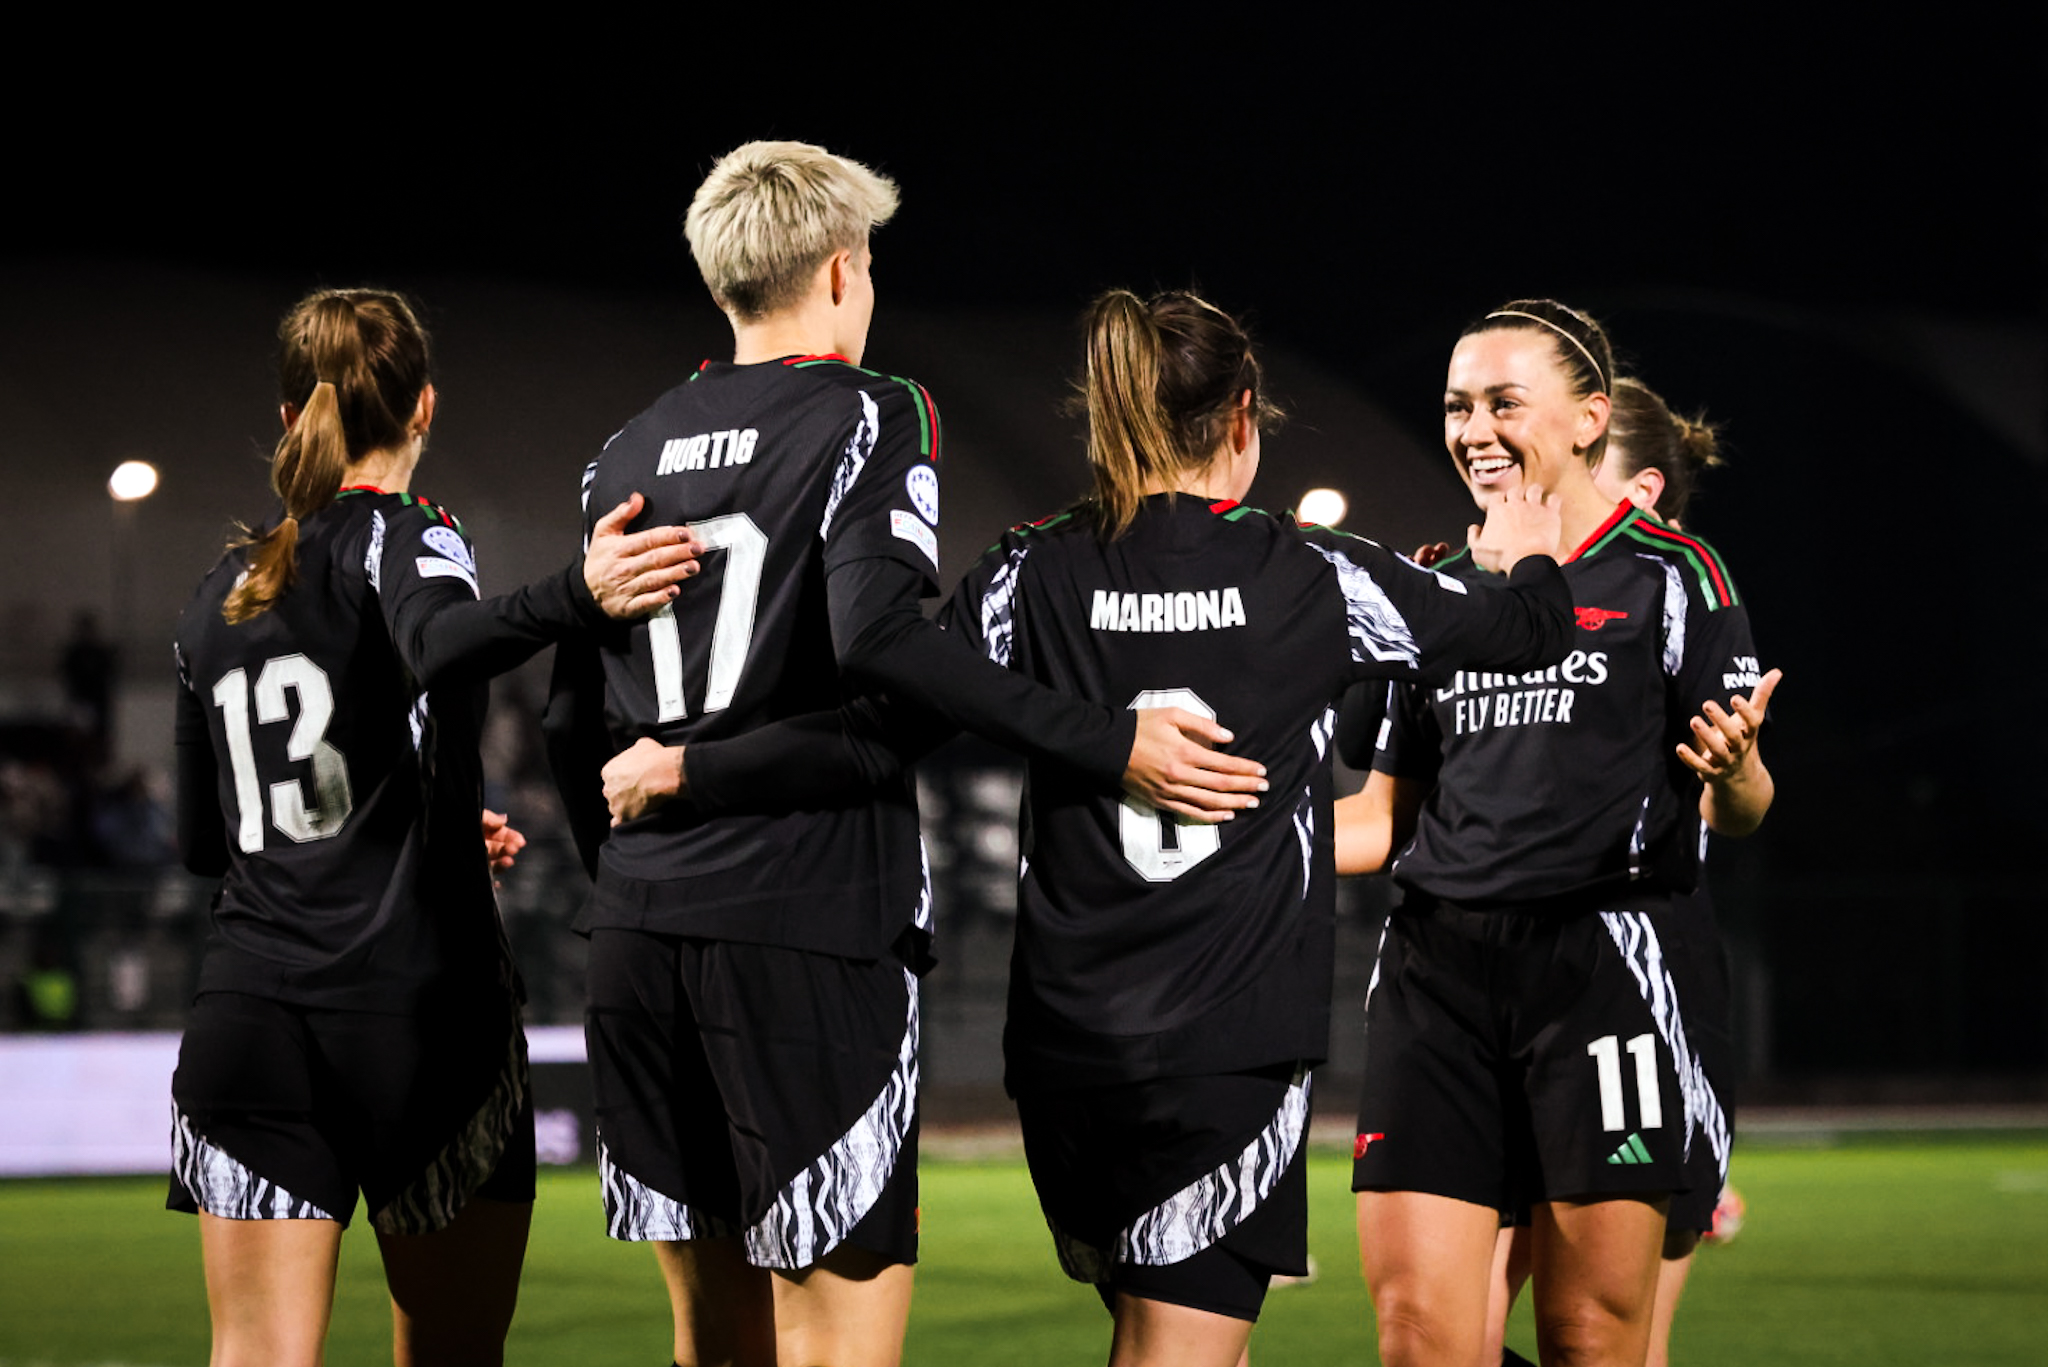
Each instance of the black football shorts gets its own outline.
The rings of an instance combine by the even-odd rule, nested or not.
[[[195,1001],[173,1079],[174,1163],[169,1208],[235,1219],[329,1219],[348,1225],[360,1189],[379,1233],[425,1234],[446,1226],[472,1196],[525,1203],[534,1199],[534,1124],[523,1032],[511,997],[434,999],[411,1015],[309,1009],[239,992],[207,992]]]
[[[1302,1275],[1306,1269],[1307,1204],[1304,1147],[1309,1088],[1307,1075],[1291,1064],[1251,1073],[1154,1079],[1116,1085],[1024,1093],[1017,1098],[1029,1165],[1063,1268],[1072,1279],[1092,1283],[1112,1309],[1116,1292],[1256,1321],[1272,1274]]]
[[[790,949],[601,928],[591,932],[586,1027],[595,1096],[603,1193],[610,1236],[628,1241],[739,1237],[751,1263],[780,1270],[809,1267],[843,1242],[906,1264],[917,1259],[918,980],[896,956],[866,962]]]
[[[1647,899],[1633,899],[1617,909],[1567,916],[1467,910],[1428,901],[1398,909],[1390,919],[1367,1002],[1365,1080],[1354,1152],[1353,1189],[1427,1192],[1510,1211],[1525,1203],[1684,1191],[1688,1148],[1707,1145],[1726,1153],[1726,1126],[1687,1042],[1677,996]]]

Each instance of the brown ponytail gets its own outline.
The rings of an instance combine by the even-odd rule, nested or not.
[[[241,623],[270,608],[295,582],[299,524],[333,500],[349,465],[374,451],[395,447],[409,439],[408,425],[428,380],[428,337],[405,298],[381,289],[321,290],[301,300],[280,324],[280,393],[285,404],[299,411],[274,451],[270,480],[284,507],[279,523],[258,535],[245,526],[232,547],[247,550],[247,571],[222,605],[227,622]]]
[[[1125,289],[1100,295],[1087,314],[1087,369],[1082,388],[1089,425],[1088,450],[1102,530],[1112,540],[1129,528],[1148,487],[1172,487],[1207,468],[1227,439],[1244,393],[1252,394],[1252,418],[1264,429],[1284,416],[1262,394],[1261,370],[1239,322],[1190,292],[1169,292],[1144,301]]]

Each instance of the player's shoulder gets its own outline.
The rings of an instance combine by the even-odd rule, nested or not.
[[[930,402],[929,392],[916,380],[884,369],[858,364],[840,355],[790,356],[776,363],[791,376],[813,383],[867,391],[879,400],[886,396],[893,402]]]
[[[1325,525],[1303,521],[1293,512],[1278,515],[1265,514],[1272,527],[1272,533],[1292,543],[1337,573],[1339,580],[1349,586],[1358,574],[1364,573],[1378,582],[1405,571],[1422,571],[1420,567],[1407,557],[1370,538]]]
[[[1017,524],[1009,528],[983,552],[984,557],[1000,557],[1019,550],[1028,551],[1039,547],[1057,545],[1075,536],[1094,534],[1098,524],[1092,505],[1083,501],[1042,518]]]
[[[798,355],[743,365],[706,359],[687,381],[670,389],[606,441],[602,455],[651,441],[660,443],[696,426],[699,419],[723,421],[737,413],[775,412],[780,423],[807,432],[819,421],[853,430],[864,421],[896,430],[913,439],[920,456],[937,459],[940,434],[939,412],[928,390],[915,379],[860,365],[838,355]]]
[[[1394,553],[1380,543],[1359,535],[1321,524],[1303,521],[1293,511],[1282,515],[1266,514],[1280,531],[1325,554],[1335,553],[1359,563],[1384,561],[1396,557]]]
[[[221,621],[221,608],[227,596],[242,579],[247,569],[246,548],[239,544],[227,546],[199,581],[181,613],[174,634],[182,671],[184,654],[196,648],[198,641]]]
[[[381,517],[388,528],[445,528],[466,539],[466,532],[461,521],[451,510],[422,495],[410,492],[389,492],[367,487],[343,488],[338,494],[331,510],[343,523],[370,522]]]
[[[1632,557],[1639,562],[1655,562],[1664,567],[1667,577],[1673,575],[1711,611],[1741,605],[1742,599],[1723,557],[1709,542],[1693,533],[1661,521],[1641,509],[1622,508],[1597,531],[1577,558],[1583,560]]]
[[[819,384],[858,392],[874,403],[878,417],[915,423],[919,453],[928,459],[938,458],[940,431],[939,411],[928,389],[915,379],[854,363],[841,356],[788,357],[780,363],[791,372]]]
[[[424,496],[409,492],[392,493],[368,488],[342,491],[327,515],[334,520],[334,534],[326,541],[338,571],[352,580],[360,573],[371,590],[381,594],[393,586],[386,578],[387,566],[409,567],[408,576],[457,578],[477,591],[476,553],[459,519],[452,511]]]

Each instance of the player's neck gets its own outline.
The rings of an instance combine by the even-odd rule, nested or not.
[[[735,364],[749,365],[790,356],[842,355],[855,362],[859,360],[859,351],[848,352],[837,337],[836,318],[828,302],[820,309],[808,302],[749,322],[732,320]]]
[[[1579,549],[1612,515],[1616,505],[1600,491],[1590,476],[1563,478],[1552,492],[1557,496],[1560,519],[1560,544],[1556,557],[1561,563]]]
[[[408,442],[405,446],[372,451],[346,467],[341,483],[343,487],[370,487],[385,493],[403,493],[408,491],[411,476],[422,452],[418,443]]]

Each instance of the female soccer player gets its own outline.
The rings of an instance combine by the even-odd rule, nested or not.
[[[1637,379],[1624,376],[1615,381],[1607,447],[1592,476],[1599,491],[1610,504],[1631,503],[1677,528],[1703,472],[1721,465],[1714,428],[1702,420],[1676,416],[1658,395]],[[1674,901],[1671,915],[1663,924],[1661,943],[1684,1007],[1686,1034],[1732,1130],[1729,988],[1725,955],[1704,886]],[[1717,1210],[1725,1198],[1739,1202],[1730,1189],[1724,1198],[1725,1171],[1710,1144],[1698,1144],[1688,1163],[1688,1190],[1673,1197],[1659,1270],[1648,1367],[1665,1367],[1673,1318],[1699,1241],[1716,1226]],[[1503,1347],[1507,1317],[1529,1273],[1530,1243],[1526,1207],[1517,1224],[1501,1230],[1482,1364],[1525,1361]],[[1338,802],[1339,872],[1357,872],[1344,864],[1348,820],[1360,797]],[[1422,563],[1438,563],[1449,548],[1438,545],[1417,554]],[[1347,698],[1345,722],[1357,730],[1352,699]],[[1371,767],[1368,753],[1359,767]],[[1340,724],[1340,748],[1346,727]]]
[[[320,290],[297,305],[280,326],[284,432],[271,467],[282,516],[232,548],[202,582],[177,629],[180,841],[188,868],[224,878],[175,1077],[173,1208],[199,1212],[216,1365],[318,1363],[330,1313],[340,1235],[361,1191],[367,1196],[393,1300],[397,1362],[499,1362],[514,1303],[533,1194],[534,1151],[517,983],[496,915],[487,861],[516,852],[517,837],[482,816],[479,741],[486,678],[567,632],[660,606],[694,567],[695,542],[672,526],[621,537],[637,500],[605,518],[585,563],[506,597],[478,602],[473,549],[452,515],[408,491],[435,412],[426,335],[403,297],[377,290]]]
[[[1445,398],[1446,445],[1479,500],[1539,484],[1561,500],[1565,570],[1573,588],[1578,647],[1555,669],[1527,675],[1461,674],[1446,687],[1400,691],[1359,810],[1371,814],[1372,841],[1346,841],[1346,870],[1378,868],[1399,847],[1393,873],[1408,895],[1389,923],[1368,1001],[1366,1079],[1354,1168],[1363,1259],[1379,1319],[1381,1358],[1391,1364],[1478,1362],[1499,1211],[1530,1200],[1539,1345],[1546,1363],[1640,1363],[1645,1355],[1669,1193],[1686,1188],[1685,1160],[1695,1144],[1726,1160],[1726,1122],[1688,1043],[1657,933],[1696,876],[1698,823],[1727,836],[1754,830],[1774,794],[1755,742],[1776,671],[1760,677],[1741,602],[1721,560],[1707,545],[1603,494],[1592,478],[1607,442],[1613,365],[1604,334],[1588,317],[1550,301],[1515,301],[1469,326],[1452,356]],[[1439,568],[1476,584],[1487,576],[1461,557]]]

